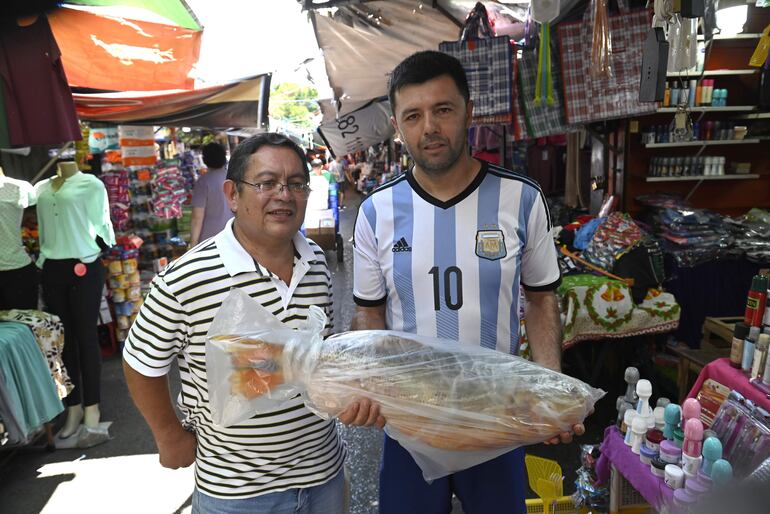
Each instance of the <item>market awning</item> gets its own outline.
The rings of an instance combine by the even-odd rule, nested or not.
[[[389,121],[391,110],[389,100],[385,97],[372,101],[360,108],[343,115],[337,120],[325,121],[319,126],[317,131],[326,145],[332,152],[336,156],[363,150],[375,144],[380,143],[393,135],[394,131]]]
[[[90,94],[73,93],[78,116],[84,120],[131,124],[150,125],[185,126],[207,128],[260,127],[266,124],[271,75],[267,74],[261,76],[223,85],[190,91],[134,92]]]
[[[196,16],[184,0],[164,0],[160,1],[156,0],[65,0],[64,4],[75,4],[87,6],[104,7],[129,7],[145,9],[151,11],[184,28],[198,31],[202,28]]]
[[[420,50],[436,50],[440,42],[458,39],[459,27],[445,11],[431,6],[431,2],[418,3],[412,0],[370,1],[347,8],[362,12],[362,16],[352,21],[343,16],[333,18],[316,12],[311,13],[319,45],[323,52],[328,76],[341,114],[360,107],[373,99],[387,94],[387,78],[390,71],[404,58]]]
[[[62,61],[69,84],[75,87],[119,91],[152,91],[174,89],[193,89],[195,80],[188,76],[199,55],[202,32],[176,26],[140,21],[88,12],[83,10],[62,8],[53,12],[48,16],[51,27],[62,54]]]

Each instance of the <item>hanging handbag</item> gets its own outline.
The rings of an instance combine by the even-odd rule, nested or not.
[[[462,64],[467,76],[471,99],[474,103],[474,116],[507,115],[510,122],[513,95],[512,88],[512,45],[508,36],[493,37],[484,5],[479,2],[466,20],[466,25],[462,32],[460,41],[439,43],[439,50],[457,58]]]
[[[619,2],[621,14],[610,17],[609,22],[612,45],[612,51],[610,56],[611,76],[594,78],[590,74],[591,28],[591,10],[587,9],[582,21],[559,25],[558,31],[563,79],[563,94],[565,101],[565,116],[568,124],[578,124],[650,113],[656,110],[657,104],[639,102],[639,82],[644,41],[650,26],[650,15],[646,9],[629,11],[623,2]]]
[[[563,134],[571,131],[565,120],[563,104],[561,93],[561,74],[558,66],[552,66],[550,79],[553,83],[552,94],[552,102],[544,101],[536,102],[536,98],[538,79],[538,68],[540,64],[540,53],[534,48],[522,48],[517,60],[518,70],[519,99],[523,107],[528,135],[533,138],[557,134]],[[550,46],[554,60],[558,63],[558,45],[551,36]],[[534,47],[540,47],[537,43]]]

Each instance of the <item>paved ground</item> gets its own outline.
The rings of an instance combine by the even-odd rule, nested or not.
[[[174,471],[164,470],[158,464],[151,433],[130,400],[123,378],[119,358],[111,358],[104,362],[102,412],[104,420],[112,421],[112,440],[100,446],[85,450],[60,450],[53,452],[32,448],[18,452],[10,458],[7,452],[0,454],[0,510],[3,514],[64,513],[121,513],[164,514],[189,512],[189,501],[192,485],[191,469]],[[377,512],[377,475],[383,435],[379,430],[341,427],[341,432],[349,448],[348,466],[350,471],[352,495],[351,514],[373,514]],[[333,275],[337,329],[348,328],[352,314],[352,257],[348,240],[352,232],[357,202],[353,201],[351,207],[341,212],[342,232],[345,243],[344,262],[338,264],[333,253],[327,253]],[[573,491],[574,470],[578,467],[579,448],[577,443],[555,447],[534,446],[529,452],[559,460],[565,473],[565,494]],[[589,425],[589,432],[581,441],[599,441],[602,429],[612,417],[613,392],[598,408]],[[176,395],[178,380],[172,377],[172,386]]]

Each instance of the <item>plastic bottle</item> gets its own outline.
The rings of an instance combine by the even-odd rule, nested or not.
[[[697,79],[693,79],[689,81],[688,96],[687,100],[688,106],[693,107],[695,106],[695,102],[697,85]]]
[[[671,90],[668,82],[666,82],[666,87],[665,87],[663,103],[662,102],[663,107],[667,107],[670,105],[671,95]]]
[[[695,89],[696,93],[695,94],[695,103],[696,107],[701,105],[702,93],[703,86],[701,80],[697,85]]]
[[[765,368],[765,362],[770,344],[770,335],[766,334],[760,334],[756,346],[753,359],[750,378],[754,379],[758,378]]]
[[[677,85],[675,81],[674,84],[671,89],[670,94],[670,105],[671,107],[675,107],[679,104],[680,90]]]
[[[714,86],[714,79],[709,79],[703,82],[706,82],[706,84],[704,96],[705,96],[705,105],[712,105],[713,94]]]
[[[749,334],[744,343],[744,348],[742,360],[742,370],[747,376],[750,372],[756,344],[759,336],[759,327],[751,327],[749,330]]]
[[[742,361],[744,339],[748,336],[749,328],[745,323],[739,322],[735,324],[733,337],[731,346],[730,359],[730,365],[734,368],[740,369]]]

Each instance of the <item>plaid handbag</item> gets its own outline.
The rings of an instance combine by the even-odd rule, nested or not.
[[[582,22],[561,24],[558,28],[567,122],[571,124],[579,124],[654,112],[657,106],[654,102],[639,103],[639,84],[644,41],[650,26],[650,16],[646,9],[629,12],[623,1],[619,2],[621,14],[609,17],[612,46],[611,64],[613,77],[609,78],[593,79],[590,73],[590,53],[591,37],[590,6],[586,11]]]
[[[552,66],[552,72],[554,103],[549,106],[544,100],[538,107],[534,103],[537,78],[538,58],[536,48],[523,48],[517,60],[518,72],[519,100],[523,111],[526,124],[526,131],[529,137],[535,138],[558,134],[563,134],[571,131],[567,124],[565,119],[561,94],[561,74],[558,66]],[[557,46],[552,37],[551,46],[553,61],[558,61]]]
[[[450,42],[443,42],[439,44],[439,50],[455,57],[462,63],[467,75],[471,99],[474,103],[474,116],[485,116],[505,114],[510,114],[512,110],[512,47],[509,36],[496,37]]]

